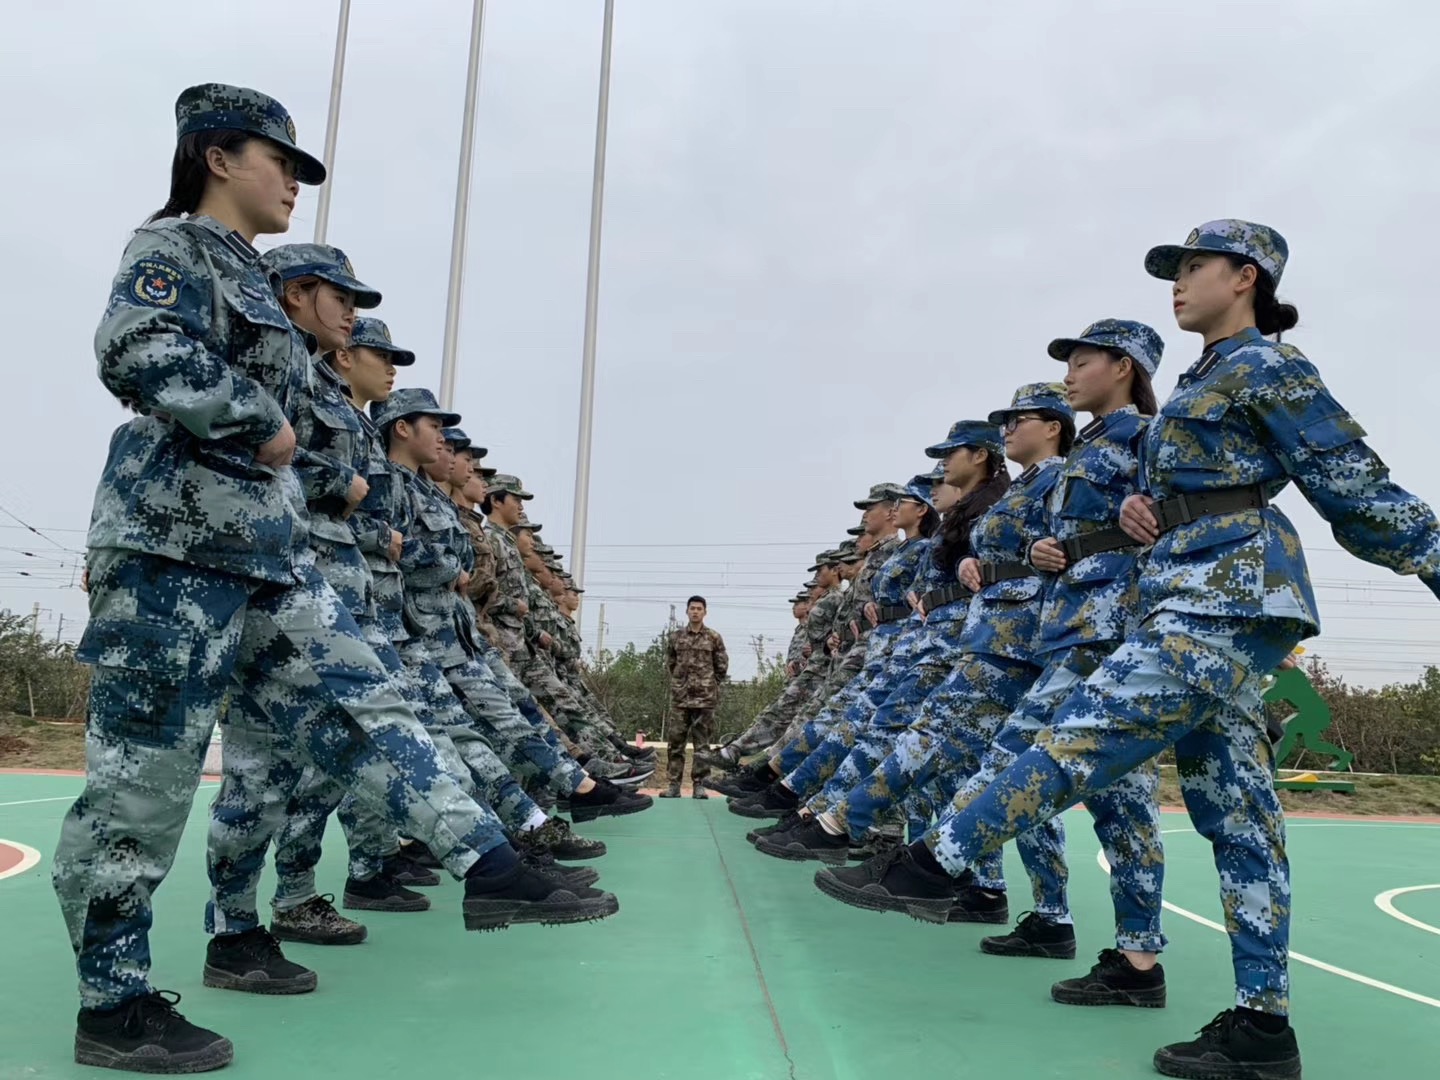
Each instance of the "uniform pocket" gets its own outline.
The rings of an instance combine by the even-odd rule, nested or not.
[[[88,625],[76,654],[78,659],[93,666],[89,720],[104,734],[156,746],[176,745],[184,732],[192,642],[191,631],[136,620],[96,619]]]

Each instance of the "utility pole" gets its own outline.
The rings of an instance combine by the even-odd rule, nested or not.
[[[605,618],[605,603],[601,602],[599,609],[597,633],[596,654],[597,663],[602,660],[604,649],[604,643],[606,627]]]
[[[39,638],[39,618],[41,611],[40,603],[35,602],[33,606],[32,615],[32,645],[37,643]]]
[[[57,646],[61,643],[61,639],[63,631],[64,621],[64,616],[62,612],[58,618],[57,633],[56,631],[55,643]]]

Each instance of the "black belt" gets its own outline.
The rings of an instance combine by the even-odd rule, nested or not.
[[[1123,549],[1136,546],[1137,542],[1126,534],[1118,527],[1108,527],[1065,540],[1060,545],[1069,564],[1074,564],[1091,555]]]
[[[988,586],[1001,581],[1031,577],[1036,576],[1037,571],[1024,562],[987,562],[980,562],[980,571],[982,586]]]
[[[1262,509],[1269,505],[1269,499],[1261,485],[1257,485],[1187,493],[1154,503],[1151,508],[1162,533],[1183,525],[1191,524],[1202,517]]]
[[[895,604],[891,605],[877,605],[877,623],[886,623],[896,621],[909,616],[912,610],[908,604]]]
[[[969,589],[963,585],[957,583],[944,588],[926,593],[919,599],[924,610],[928,613],[961,599],[968,599],[973,595]]]

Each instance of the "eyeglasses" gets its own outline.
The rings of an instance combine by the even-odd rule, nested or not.
[[[1023,422],[1031,420],[1042,420],[1043,418],[1039,416],[1031,414],[1009,417],[1003,426],[1003,430],[1005,434],[1013,434]]]

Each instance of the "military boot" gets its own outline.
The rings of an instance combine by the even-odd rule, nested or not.
[[[990,955],[1063,959],[1072,959],[1076,954],[1076,942],[1073,924],[1052,922],[1035,912],[1028,912],[1022,917],[1013,931],[1005,935],[983,938],[980,943],[980,950]]]
[[[262,927],[241,933],[214,937],[209,941],[203,972],[203,984],[208,987],[271,995],[286,995],[307,993],[316,989],[317,979],[315,972],[284,958],[277,940]]]
[[[708,792],[705,789],[704,781],[695,781],[692,785],[692,798],[697,799],[704,800],[709,798]]]
[[[364,942],[368,933],[365,926],[342,916],[333,906],[333,894],[313,897],[305,903],[291,909],[274,912],[269,930],[275,939],[322,945],[349,945]]]
[[[223,1068],[233,1060],[233,1043],[216,1033],[192,1024],[175,1008],[182,996],[169,991],[158,991],[128,1000],[111,1009],[81,1009],[78,1014],[73,1059],[82,1065],[155,1074],[190,1074]]]
[[[559,817],[551,818],[540,828],[518,834],[512,842],[518,849],[527,848],[547,852],[558,860],[583,860],[601,857],[607,853],[606,845],[602,842],[576,835],[568,822]]]
[[[1167,991],[1163,966],[1158,963],[1145,972],[1135,968],[1120,949],[1104,949],[1099,955],[1098,961],[1086,975],[1057,982],[1051,988],[1052,999],[1059,1003],[1084,1006],[1127,1006],[1145,1008],[1161,1008],[1166,1005]]]
[[[430,900],[423,895],[401,886],[382,872],[365,881],[349,878],[346,883],[343,896],[343,907],[348,910],[366,910],[386,912],[420,912],[430,909]]]
[[[1197,1040],[1162,1047],[1154,1056],[1153,1063],[1155,1070],[1165,1076],[1211,1080],[1290,1080],[1301,1077],[1301,1058],[1294,1032],[1284,1018],[1252,1013],[1247,1009],[1233,1008],[1220,1014],[1200,1031]],[[1267,1030],[1266,1024],[1280,1030]]]
[[[665,790],[659,792],[659,797],[670,799],[681,797],[681,786],[679,782],[671,782]]]

